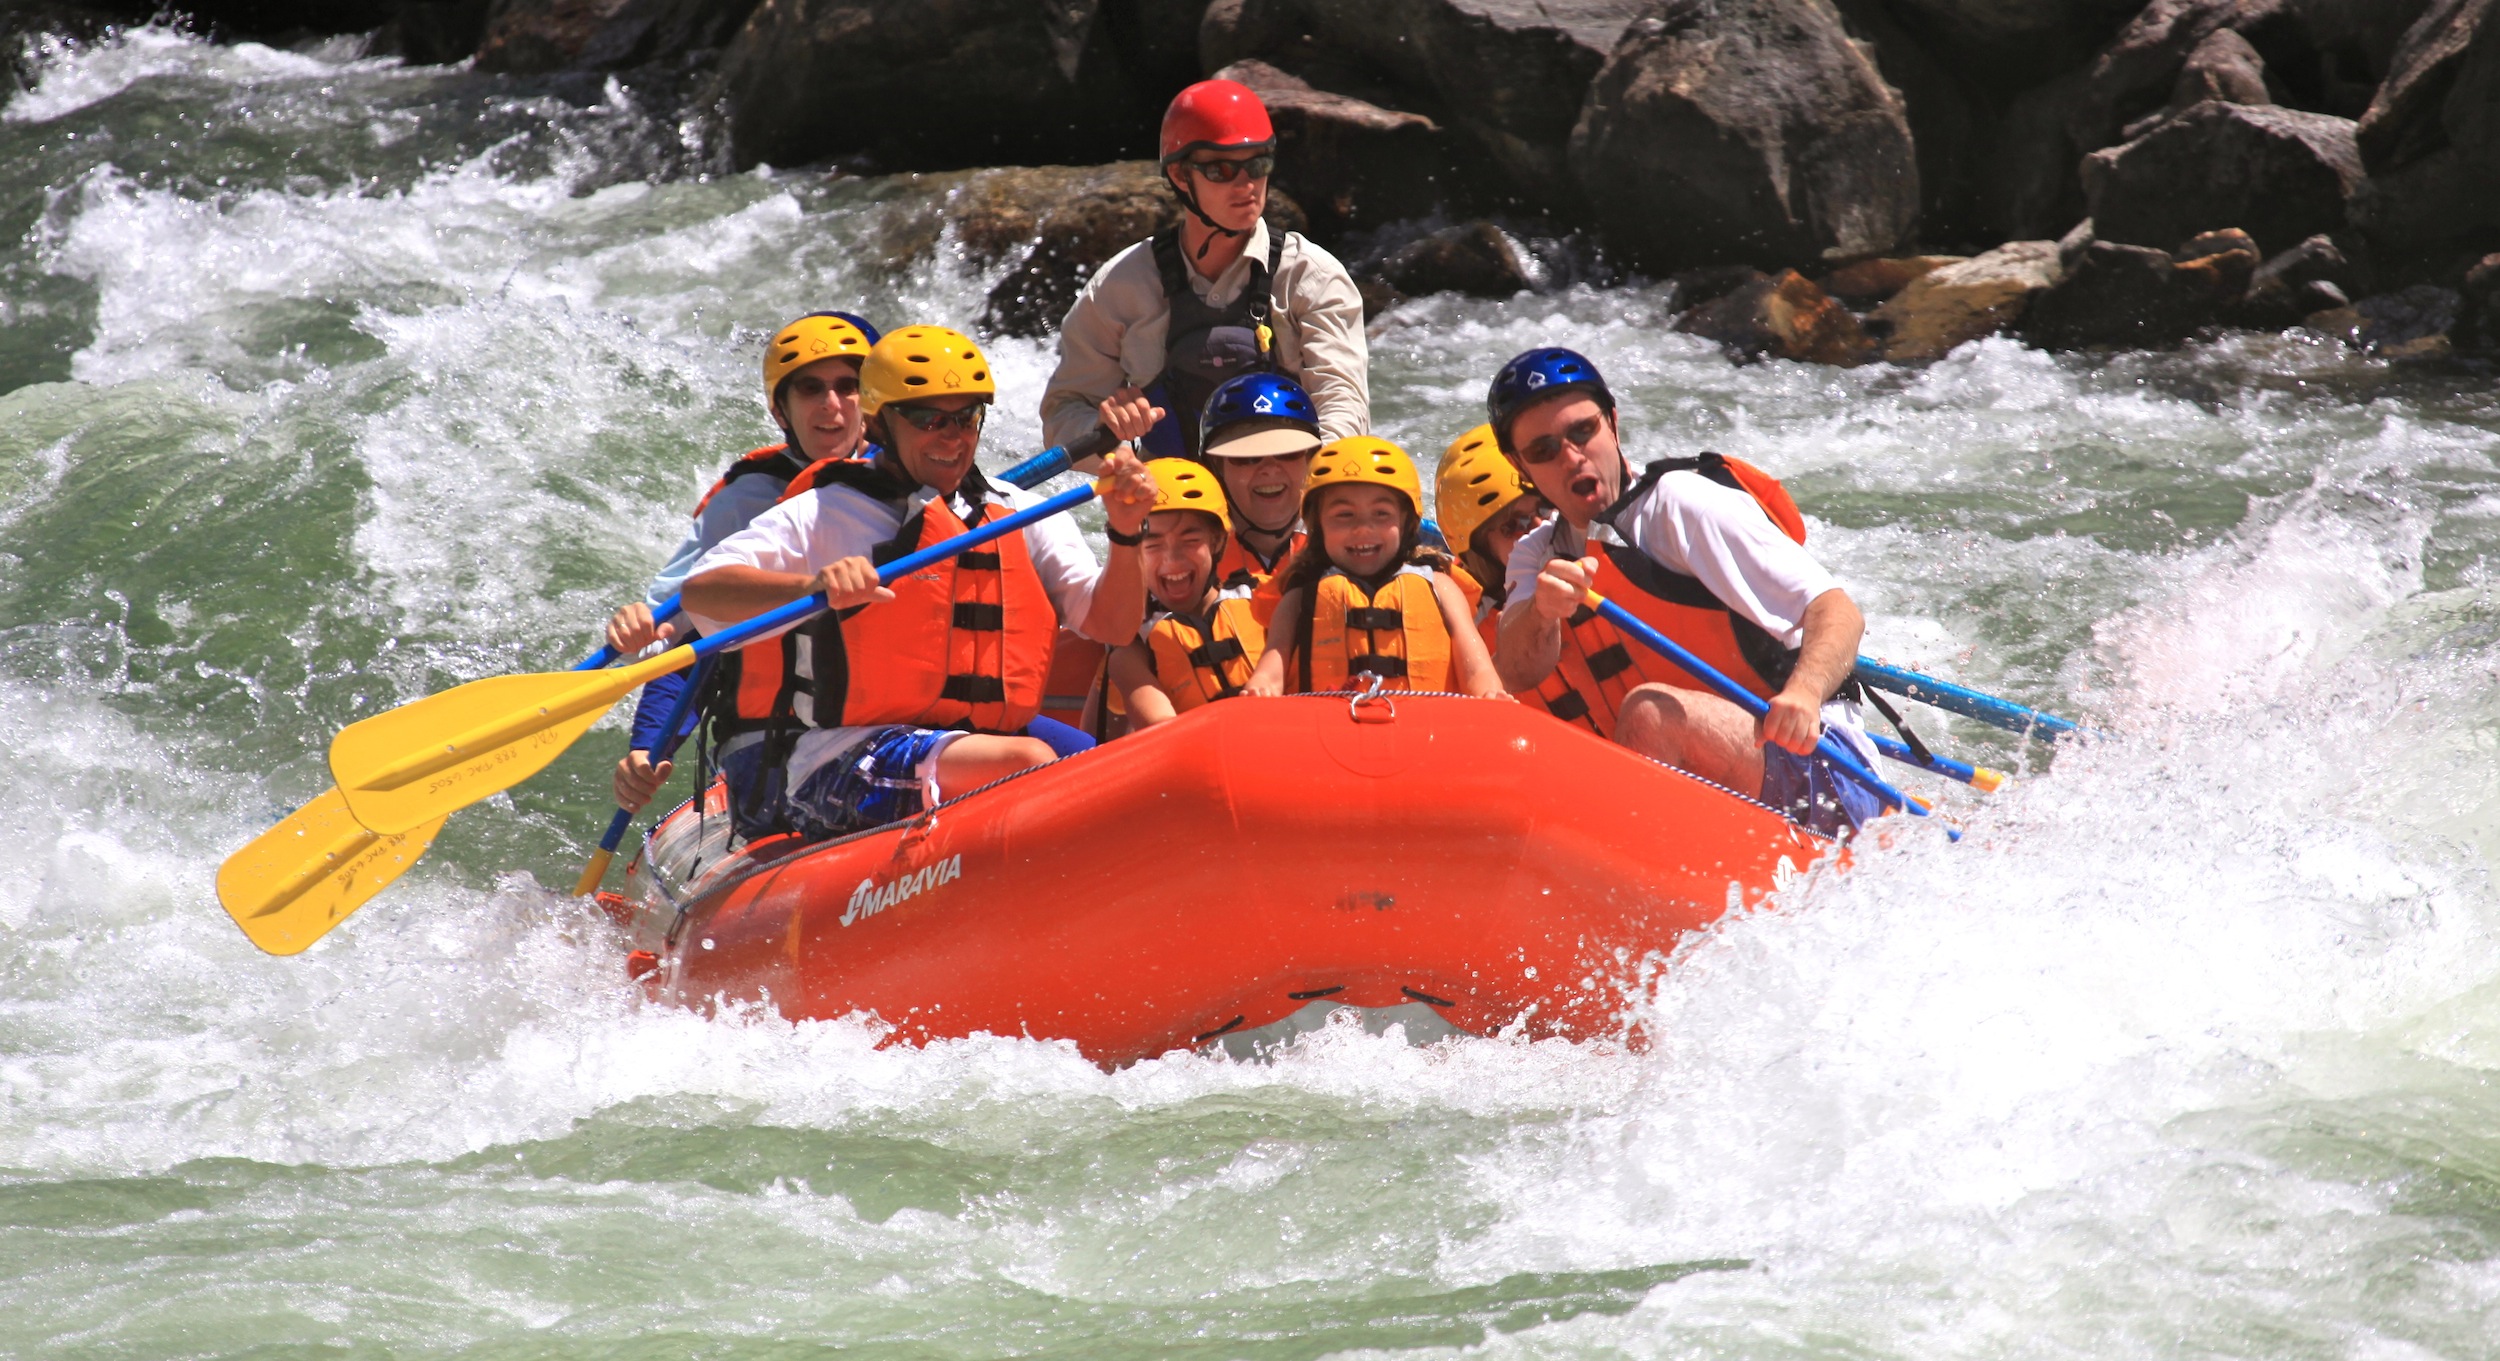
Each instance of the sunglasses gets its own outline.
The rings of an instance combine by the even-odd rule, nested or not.
[[[1506,537],[1515,538],[1523,537],[1543,522],[1544,514],[1526,510],[1515,510],[1505,514],[1491,523],[1492,532]]]
[[[797,377],[788,380],[785,391],[797,400],[811,402],[823,399],[828,393],[841,399],[857,395],[861,384],[856,376],[844,375],[827,380],[811,376]]]
[[[1523,464],[1536,465],[1548,462],[1559,456],[1565,444],[1585,451],[1605,426],[1603,416],[1592,416],[1573,423],[1557,435],[1542,436],[1520,448],[1519,457]]]
[[[1244,159],[1231,159],[1184,162],[1199,179],[1214,184],[1230,183],[1246,174],[1250,179],[1267,179],[1271,174],[1277,161],[1272,154],[1263,154]]]
[[[899,405],[889,408],[915,429],[925,433],[949,430],[971,433],[978,432],[983,423],[986,405],[977,404],[954,411],[949,411],[929,406]]]

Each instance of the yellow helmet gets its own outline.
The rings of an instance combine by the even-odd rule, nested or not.
[[[1327,486],[1361,484],[1387,486],[1405,495],[1411,512],[1421,514],[1421,481],[1414,463],[1406,453],[1387,440],[1371,436],[1352,436],[1323,445],[1313,458],[1304,498],[1306,509]]]
[[[1228,505],[1219,481],[1206,467],[1190,459],[1171,457],[1149,461],[1145,466],[1156,482],[1157,493],[1153,511],[1186,510],[1211,514],[1228,534],[1230,525]]]
[[[1476,531],[1529,491],[1516,467],[1499,450],[1492,427],[1484,423],[1465,433],[1449,445],[1440,462],[1436,482],[1436,514],[1446,540],[1454,551],[1463,552],[1470,548]]]
[[[988,361],[971,339],[952,329],[935,326],[910,326],[887,334],[871,348],[861,374],[860,402],[863,415],[874,415],[889,403],[971,394],[993,401],[997,390]]]
[[[777,400],[782,381],[797,370],[822,359],[844,357],[863,362],[871,351],[871,341],[861,329],[848,319],[834,313],[813,313],[790,322],[774,336],[764,352],[762,370],[768,405],[778,414]]]

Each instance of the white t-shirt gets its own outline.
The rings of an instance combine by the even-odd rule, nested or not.
[[[1837,580],[1772,520],[1750,493],[1715,482],[1694,470],[1664,473],[1648,492],[1612,520],[1620,540],[1673,572],[1699,579],[1720,601],[1792,649],[1802,644],[1804,612],[1813,599],[1840,586]],[[1545,564],[1557,557],[1581,557],[1588,552],[1584,539],[1557,515],[1521,538],[1506,563],[1507,605],[1531,598]],[[1825,724],[1849,731],[1855,746],[1864,747],[1856,704],[1836,698],[1822,707]],[[1592,526],[1602,538],[1606,527]]]
[[[711,549],[686,573],[689,579],[720,567],[742,565],[777,572],[811,574],[847,557],[866,556],[900,531],[906,519],[938,496],[931,488],[915,489],[902,511],[850,487],[830,486],[781,502]],[[1021,531],[1025,546],[1062,623],[1082,619],[1089,610],[1101,568],[1070,515],[1061,513],[1027,526]],[[811,729],[801,735],[791,754],[786,788],[795,790],[815,771],[879,730],[873,726]],[[993,483],[993,494],[1014,509],[1022,509],[1044,498],[1020,489]],[[938,801],[933,769],[942,744],[922,762],[921,776],[930,803]],[[731,624],[690,610],[687,616],[708,637]],[[970,511],[960,496],[953,505],[959,515]]]

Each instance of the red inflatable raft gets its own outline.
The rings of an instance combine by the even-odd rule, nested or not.
[[[1277,1021],[1317,999],[1372,1008],[1423,1002],[1461,1030],[1586,1038],[1621,1031],[1626,985],[1688,932],[1760,897],[1831,844],[1756,803],[1509,702],[1437,696],[1235,700],[961,797],[909,822],[804,848],[767,841],[711,865],[726,843],[727,818],[685,807],[660,827],[635,868],[634,932],[656,994],[691,1005],[765,1000],[790,1019],[874,1015],[904,1041],[987,1033],[1070,1039],[1098,1062],[1121,1063]]]

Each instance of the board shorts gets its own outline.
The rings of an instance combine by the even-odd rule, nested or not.
[[[785,789],[785,767],[764,768],[765,744],[753,743],[722,756],[721,766],[730,790],[730,808],[736,833],[743,840],[793,831],[810,840],[827,839],[911,818],[926,810],[935,784],[932,763],[950,742],[967,734],[958,730],[886,725],[869,729],[856,741],[809,771],[795,789]],[[1026,734],[1044,740],[1059,757],[1092,747],[1092,740],[1069,726],[1037,716]]]
[[[1840,770],[1820,750],[1810,756],[1799,756],[1773,743],[1762,746],[1764,772],[1760,800],[1800,824],[1824,834],[1844,839],[1885,810],[1884,800]]]

